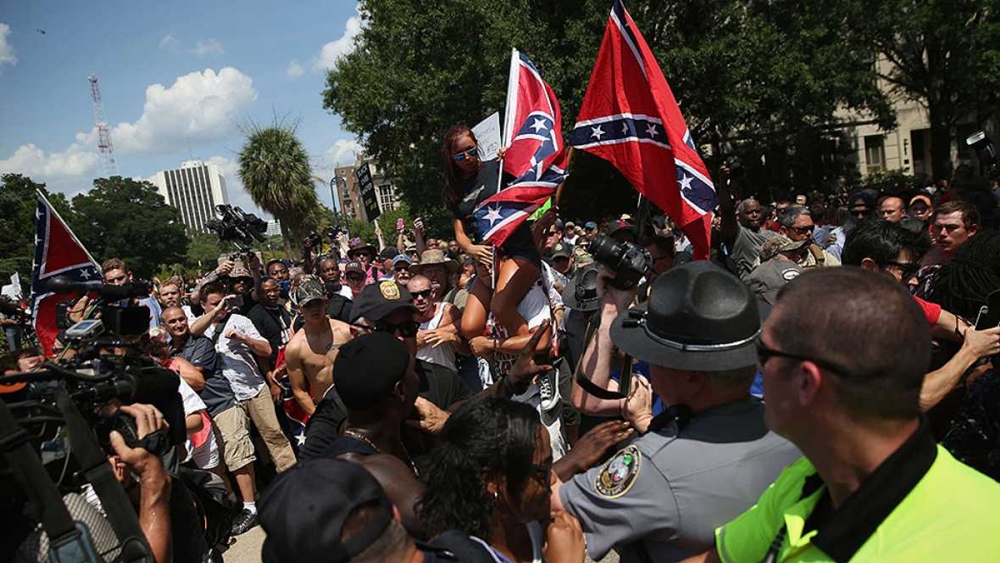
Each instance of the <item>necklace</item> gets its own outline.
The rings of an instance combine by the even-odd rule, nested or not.
[[[379,447],[366,436],[363,434],[350,428],[344,428],[343,433],[371,447],[375,452],[380,454],[383,453]],[[419,472],[406,448],[404,444],[400,440],[400,445],[415,476],[419,477]]]

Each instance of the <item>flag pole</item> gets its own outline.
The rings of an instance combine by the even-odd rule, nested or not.
[[[557,212],[559,207],[565,183],[565,178],[557,188],[555,193],[554,200],[554,205]],[[568,151],[567,156],[566,165],[566,169],[568,172],[573,157],[575,153],[574,147],[571,146]]]

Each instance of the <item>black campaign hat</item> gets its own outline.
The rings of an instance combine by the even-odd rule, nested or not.
[[[732,274],[707,261],[696,261],[676,267],[657,277],[651,288],[649,300],[646,304],[630,309],[618,316],[611,328],[612,342],[627,354],[654,365],[689,371],[720,371],[751,366],[757,364],[756,343],[761,327],[757,303],[747,286]]]
[[[594,264],[584,268],[578,268],[574,275],[564,289],[561,295],[565,306],[571,309],[583,312],[593,312],[599,310],[601,300],[597,288],[597,268]]]
[[[412,297],[406,288],[391,280],[382,280],[382,281],[365,286],[354,301],[351,312],[351,321],[355,322],[362,317],[371,322],[376,322],[384,318],[397,309],[404,308],[416,312],[416,308],[412,304]]]
[[[262,558],[265,563],[284,561],[321,561],[333,563],[346,563],[373,544],[382,536],[394,517],[391,503],[377,480],[363,466],[347,461],[328,458],[317,458],[300,462],[277,476],[262,497],[260,511],[260,521],[267,535],[263,545]],[[341,540],[344,524],[353,511],[360,506],[370,504],[374,510],[373,516],[365,527],[345,541]]]

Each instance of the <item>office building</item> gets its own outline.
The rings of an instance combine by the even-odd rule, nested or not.
[[[207,232],[206,223],[215,218],[215,205],[228,204],[225,179],[219,167],[200,160],[183,161],[179,169],[160,171],[151,180],[167,203],[180,211],[182,221],[189,230],[199,232]]]

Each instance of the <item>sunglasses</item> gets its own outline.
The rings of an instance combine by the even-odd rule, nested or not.
[[[432,289],[425,289],[427,290],[411,292],[411,296],[415,298],[422,298],[426,299],[430,297],[433,291]]]
[[[812,225],[813,226],[797,227],[790,227],[790,229],[801,235],[813,233],[816,226]]]
[[[460,162],[469,159],[474,158],[478,158],[478,150],[475,146],[468,149],[454,154],[453,158],[456,162]]]
[[[845,377],[851,377],[851,372],[835,363],[829,361],[781,351],[769,348],[758,341],[756,345],[759,366],[763,369],[768,360],[775,357],[781,357],[803,361],[808,361],[813,363],[820,367]]]

